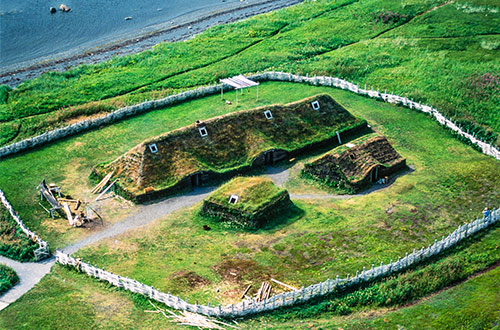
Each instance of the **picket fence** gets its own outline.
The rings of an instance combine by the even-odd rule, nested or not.
[[[392,260],[385,266],[382,261],[379,266],[366,270],[365,268],[352,277],[339,278],[331,279],[296,290],[275,295],[262,301],[251,300],[243,301],[237,304],[212,306],[208,305],[193,304],[179,297],[161,291],[132,279],[120,276],[91,265],[60,251],[56,251],[56,260],[59,264],[71,266],[89,275],[123,289],[146,296],[153,300],[163,303],[169,307],[215,317],[234,318],[276,309],[300,303],[351,287],[404,270],[435,255],[451,247],[481,230],[497,222],[500,218],[500,209],[496,209],[488,216],[460,226],[447,236],[425,248],[415,250],[394,262]]]
[[[0,148],[0,158],[20,152],[71,135],[112,123],[127,117],[152,110],[165,107],[188,100],[220,93],[222,88],[226,91],[230,89],[230,86],[220,84],[197,88],[156,100],[148,101],[119,109],[111,113],[95,118],[85,120],[32,137]],[[432,116],[442,125],[447,127],[479,147],[483,153],[500,160],[500,150],[476,137],[463,129],[456,123],[448,119],[436,109],[430,106],[421,104],[401,96],[361,88],[355,84],[339,78],[324,76],[316,76],[312,77],[282,72],[269,71],[248,76],[249,79],[260,81],[283,81],[299,83],[305,83],[318,86],[328,86],[343,89],[354,93],[423,112]]]
[[[35,260],[38,261],[42,260],[50,256],[50,254],[48,242],[42,240],[36,233],[31,231],[28,227],[26,227],[9,202],[6,198],[3,192],[0,189],[0,199],[3,204],[17,224],[27,236],[31,241],[36,241],[39,247],[34,252]]]

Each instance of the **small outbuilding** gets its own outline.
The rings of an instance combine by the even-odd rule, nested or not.
[[[406,167],[406,160],[396,151],[385,137],[374,134],[369,134],[334,149],[315,160],[305,165],[302,173],[306,175],[333,187],[355,191],[359,191],[373,183],[379,182],[379,180],[386,181],[386,177]]]
[[[237,177],[223,185],[209,196],[203,203],[201,214],[218,220],[232,223],[239,227],[250,228],[261,227],[273,219],[281,212],[287,208],[292,204],[288,192],[284,189],[278,187],[269,178],[255,177]]]

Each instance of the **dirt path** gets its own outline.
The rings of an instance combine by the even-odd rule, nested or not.
[[[296,199],[348,199],[363,196],[379,190],[385,189],[392,185],[398,177],[405,175],[414,171],[416,169],[411,165],[409,165],[409,169],[405,171],[392,176],[389,178],[389,182],[385,184],[376,184],[358,194],[346,194],[342,195],[334,194],[295,194],[291,193],[289,198]],[[278,187],[283,187],[285,183],[289,178],[290,174],[289,169],[282,167],[273,167],[269,166],[266,172],[265,176],[269,177]]]
[[[157,219],[162,218],[171,213],[182,208],[191,206],[201,201],[210,194],[209,193],[215,189],[215,187],[203,187],[195,190],[187,194],[167,199],[143,206],[138,212],[126,218],[124,221],[116,223],[102,231],[96,233],[82,240],[61,249],[64,253],[73,254],[78,250],[106,238],[119,235],[127,231],[147,224]]]
[[[167,199],[146,205],[140,208],[138,212],[128,217],[122,222],[116,223],[100,232],[68,246],[62,249],[63,252],[71,254],[82,248],[106,238],[122,234],[128,230],[142,226],[161,218],[175,211],[185,207],[189,207],[204,199],[216,187],[203,187],[195,190],[187,194]],[[56,261],[54,257],[38,263],[29,262],[23,263],[1,256],[0,257],[0,263],[5,264],[14,269],[19,277],[20,282],[5,293],[0,298],[0,311],[18,299],[37,284],[50,270]]]
[[[190,207],[201,201],[211,193],[216,187],[205,187],[198,188],[186,194],[158,201],[142,206],[136,213],[109,227],[88,237],[74,243],[61,249],[65,253],[72,254],[80,249],[100,241],[104,239],[122,234],[131,229],[138,228],[158,219],[160,219],[175,211],[186,207]],[[0,311],[11,303],[15,301],[32,288],[48,273],[55,262],[55,258],[51,258],[38,263],[23,263],[0,256],[0,263],[4,263],[14,269],[20,278],[20,282],[0,297]],[[352,195],[310,194],[291,194],[291,199],[346,199],[365,195],[374,191],[386,188],[392,184],[396,178],[407,173],[411,170],[400,174],[392,178],[388,184],[384,185],[376,185],[360,194]],[[264,175],[272,179],[275,184],[279,186],[283,186],[290,176],[289,169],[281,167],[268,167]]]
[[[18,276],[19,276],[20,282],[5,293],[0,298],[0,311],[6,307],[11,303],[15,301],[32,288],[36,284],[40,281],[43,276],[48,273],[55,262],[55,258],[53,257],[38,263],[31,262],[23,263],[1,256],[0,257],[0,263],[4,264],[14,269]]]

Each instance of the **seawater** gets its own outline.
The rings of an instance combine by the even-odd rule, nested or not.
[[[0,68],[15,66],[72,53],[90,49],[118,41],[132,38],[137,35],[152,31],[161,24],[165,26],[175,20],[179,23],[196,13],[208,13],[233,6],[239,6],[241,0],[132,0],[57,0],[0,0]],[[63,3],[70,7],[71,12],[62,12],[58,10],[54,15],[49,12],[50,7],[57,7]],[[132,16],[131,20],[124,19]]]

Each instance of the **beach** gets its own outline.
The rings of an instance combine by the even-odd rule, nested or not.
[[[14,87],[27,79],[32,79],[48,71],[63,71],[81,64],[92,64],[105,61],[115,56],[122,56],[146,50],[161,42],[170,42],[188,39],[212,26],[231,22],[292,5],[303,0],[248,0],[244,1],[234,0],[218,1],[210,0],[198,0],[187,6],[177,8],[177,11],[168,10],[168,13],[162,14],[166,10],[160,7],[158,3],[134,12],[134,16],[124,17],[124,12],[115,13],[115,20],[120,20],[111,32],[104,31],[88,22],[83,22],[100,31],[91,34],[82,27],[76,27],[84,36],[78,40],[58,40],[56,36],[52,39],[38,41],[45,44],[39,47],[38,53],[29,48],[30,44],[7,50],[5,45],[11,46],[10,38],[13,44],[17,40],[13,33],[10,37],[5,35],[6,18],[5,7],[0,15],[0,21],[2,25],[2,54],[0,74],[0,84],[6,84]],[[153,18],[141,18],[141,10],[150,12],[155,11]],[[58,12],[52,15],[48,11],[42,15],[63,16],[71,13]],[[37,40],[46,37],[41,31],[38,36],[29,36]],[[135,20],[132,28],[126,24]],[[72,7],[72,13],[79,8]],[[28,50],[23,54],[23,47]],[[52,47],[50,42],[55,43]]]

